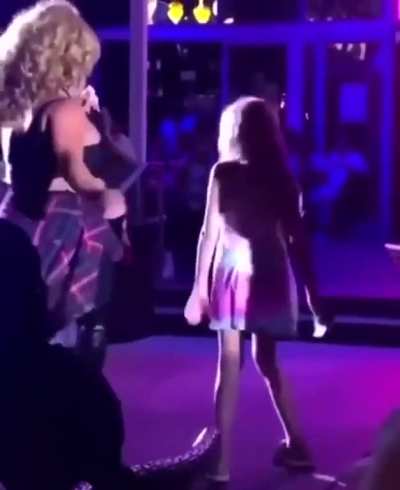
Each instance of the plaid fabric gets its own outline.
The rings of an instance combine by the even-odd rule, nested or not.
[[[87,201],[75,194],[68,192],[51,192],[44,219],[37,221],[28,218],[17,210],[14,205],[11,187],[0,182],[0,217],[9,220],[23,228],[31,238],[40,255],[42,263],[42,273],[49,289],[49,309],[55,314],[58,321],[65,325],[104,303],[108,300],[99,290],[101,267],[105,259],[115,261],[120,260],[122,256],[121,244],[102,215],[102,211],[95,203]]]

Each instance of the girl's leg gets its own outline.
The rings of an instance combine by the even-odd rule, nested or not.
[[[253,337],[253,343],[252,348],[255,364],[266,383],[285,436],[285,444],[287,448],[295,448],[304,453],[306,452],[306,446],[295,417],[287,383],[281,373],[277,362],[276,345],[275,341],[265,334],[255,334]]]
[[[232,331],[227,332],[220,332],[218,337],[219,345],[219,355],[215,389],[215,401],[216,423],[220,438],[219,445],[219,456],[216,462],[215,472],[215,476],[225,477],[229,475],[231,444],[232,427],[237,403],[239,383],[240,371],[243,364],[243,342],[240,332]]]

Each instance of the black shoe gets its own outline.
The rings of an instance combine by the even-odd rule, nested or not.
[[[315,470],[315,466],[308,451],[304,447],[297,445],[288,446],[286,442],[282,442],[276,451],[273,460],[273,464],[278,467],[285,468],[289,470],[295,471],[306,472],[311,472]]]

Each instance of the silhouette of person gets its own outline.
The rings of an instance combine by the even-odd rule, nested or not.
[[[0,309],[2,317],[0,333],[0,384],[2,388],[2,403],[0,423],[0,480],[8,490],[25,490],[30,487],[45,490],[70,490],[81,481],[90,482],[96,489],[121,488],[133,485],[135,476],[121,464],[121,452],[124,436],[123,425],[120,403],[104,377],[96,371],[87,367],[70,351],[60,346],[49,345],[48,340],[52,333],[51,319],[47,310],[46,287],[41,275],[40,259],[28,236],[19,227],[0,219]]]

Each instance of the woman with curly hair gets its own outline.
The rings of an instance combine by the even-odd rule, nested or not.
[[[108,188],[104,180],[95,176],[91,169],[91,156],[101,143],[101,136],[87,117],[87,108],[82,99],[87,80],[100,56],[100,45],[97,36],[72,5],[64,0],[44,0],[16,15],[0,38],[0,126],[3,130],[3,143],[7,143],[7,130],[12,132],[8,158],[3,149],[3,160],[11,162],[11,179],[0,182],[0,216],[18,224],[29,234],[41,257],[43,275],[49,288],[49,307],[53,315],[57,341],[72,348],[77,343],[78,321],[99,306],[99,271],[105,256],[117,261],[121,256],[121,244],[112,231],[107,221],[125,214],[125,202],[120,190]],[[99,329],[98,338],[103,335]]]

